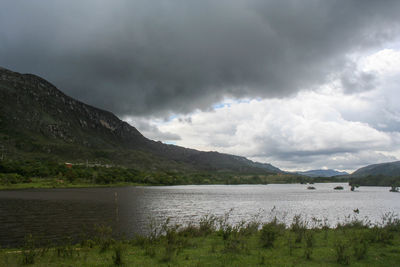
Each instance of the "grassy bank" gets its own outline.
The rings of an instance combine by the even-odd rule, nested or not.
[[[0,190],[11,190],[34,189],[39,189],[62,188],[86,188],[109,187],[113,187],[134,186],[139,186],[150,185],[148,184],[129,182],[118,182],[106,184],[100,184],[92,183],[82,180],[83,181],[70,182],[57,179],[30,178],[30,182],[24,183],[16,183],[12,184],[10,183],[6,183],[0,184]]]
[[[121,239],[116,240],[112,238],[111,229],[107,227],[99,227],[96,236],[73,245],[67,242],[62,245],[40,245],[38,241],[28,235],[24,247],[17,249],[0,250],[0,266],[18,266],[22,265],[39,266],[340,266],[344,265],[357,266],[399,266],[400,258],[400,220],[392,215],[387,215],[381,224],[371,225],[365,221],[353,220],[344,224],[331,228],[324,222],[316,220],[309,222],[303,220],[299,216],[295,216],[291,225],[286,226],[275,219],[263,224],[256,221],[234,225],[229,224],[226,216],[219,218],[208,216],[196,223],[181,227],[177,225],[170,225],[168,221],[161,225],[150,227],[148,237],[137,237],[131,240]]]

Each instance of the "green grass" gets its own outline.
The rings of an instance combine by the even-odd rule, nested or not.
[[[355,221],[331,229],[321,226],[309,229],[307,223],[297,219],[290,227],[286,227],[275,220],[263,225],[253,222],[236,225],[229,225],[221,219],[210,216],[198,226],[190,225],[185,227],[169,226],[168,222],[158,227],[156,234],[145,237],[139,237],[129,240],[116,240],[112,239],[109,231],[104,231],[96,238],[73,245],[67,244],[56,246],[41,247],[35,245],[35,241],[30,236],[22,249],[14,249],[0,250],[0,266],[163,266],[340,266],[344,265],[355,266],[399,266],[400,260],[400,223],[397,218],[383,227],[368,226]],[[268,241],[265,247],[266,238],[273,238]],[[295,241],[300,234],[300,242]],[[269,236],[266,232],[275,233]]]
[[[136,186],[143,186],[148,184],[139,183],[125,182],[118,182],[110,184],[97,184],[81,181],[71,183],[66,181],[61,182],[56,179],[50,179],[32,178],[32,182],[27,183],[7,184],[0,184],[0,190],[11,190],[34,189],[38,189],[61,188],[84,188],[113,187]]]

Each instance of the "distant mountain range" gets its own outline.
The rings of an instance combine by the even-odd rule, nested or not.
[[[331,177],[335,176],[348,175],[348,173],[346,172],[342,172],[331,169],[323,170],[324,169],[319,169],[317,170],[312,170],[301,172],[296,172],[299,174],[310,177]]]
[[[394,162],[382,163],[369,165],[365,167],[360,168],[351,174],[351,177],[359,177],[374,176],[378,175],[389,176],[399,176],[400,178],[400,161],[396,161]]]
[[[64,94],[53,85],[44,79],[32,74],[23,74],[0,68],[0,150],[7,158],[24,160],[29,159],[80,162],[92,161],[150,170],[187,171],[207,171],[253,173],[280,173],[281,170],[269,164],[254,162],[243,157],[215,152],[204,152],[172,145],[168,145],[145,138],[136,128],[121,120],[110,112],[93,107],[76,100]]]
[[[342,176],[346,176],[350,178],[362,177],[373,176],[388,176],[392,177],[396,176],[400,177],[400,161],[396,161],[394,162],[382,163],[369,165],[358,169],[351,174],[330,169],[326,170],[312,170],[301,172],[296,172],[299,174],[310,177],[327,177]]]

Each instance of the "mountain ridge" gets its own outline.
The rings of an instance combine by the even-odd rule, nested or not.
[[[316,170],[311,170],[299,172],[296,172],[299,174],[311,177],[331,177],[345,175],[350,175],[346,172],[343,172],[331,169],[314,169]]]
[[[52,84],[41,77],[31,74],[22,74],[0,67],[0,145],[5,146],[10,157],[17,158],[51,158],[53,154],[59,160],[82,160],[89,158],[95,160],[114,161],[119,162],[123,165],[146,168],[165,168],[189,170],[199,170],[278,173],[282,171],[267,163],[254,162],[244,157],[209,151],[207,152],[165,144],[148,139],[141,134],[136,128],[121,120],[111,112],[88,105],[65,94]],[[159,163],[156,167],[152,165],[152,161]]]
[[[362,177],[378,175],[389,176],[400,176],[400,161],[395,161],[393,162],[389,162],[374,164],[368,165],[360,168],[355,171],[351,174],[351,177]]]

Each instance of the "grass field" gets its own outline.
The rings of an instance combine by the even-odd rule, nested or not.
[[[23,265],[38,266],[341,266],[345,265],[354,266],[400,266],[400,220],[395,216],[389,213],[379,225],[371,225],[364,221],[353,220],[330,229],[323,221],[306,222],[296,215],[289,227],[275,220],[262,224],[254,221],[231,226],[224,217],[218,218],[211,216],[205,217],[195,224],[191,224],[184,227],[169,224],[168,221],[162,225],[154,226],[149,229],[149,235],[145,237],[139,236],[129,240],[123,239],[113,239],[111,228],[104,226],[98,227],[94,236],[77,244],[65,242],[61,245],[44,245],[28,235],[24,247],[17,249],[4,249],[0,251],[0,266],[19,266]]]

